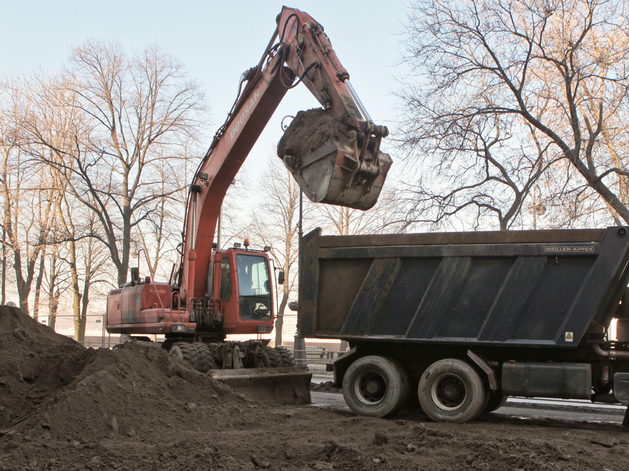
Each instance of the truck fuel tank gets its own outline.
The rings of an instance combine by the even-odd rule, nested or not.
[[[591,365],[585,363],[581,364],[573,363],[549,363],[511,362],[502,364],[502,388],[503,394],[513,396],[538,397],[551,397],[569,399],[591,399]]]

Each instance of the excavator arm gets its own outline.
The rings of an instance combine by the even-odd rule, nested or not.
[[[220,209],[227,190],[265,126],[288,90],[302,81],[327,112],[339,122],[353,130],[355,138],[345,142],[332,139],[310,154],[303,156],[284,155],[285,163],[308,197],[314,201],[363,209],[367,209],[375,205],[392,160],[379,150],[381,138],[388,134],[386,127],[374,125],[349,83],[349,74],[339,61],[322,26],[306,13],[284,6],[277,20],[277,28],[260,62],[243,74],[239,93],[226,121],[217,132],[209,149],[196,172],[190,189],[185,226],[181,291],[182,300],[189,305],[206,295],[207,275]]]

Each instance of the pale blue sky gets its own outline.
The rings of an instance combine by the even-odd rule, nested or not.
[[[211,1],[115,0],[111,1],[75,0],[0,0],[0,74],[28,74],[37,69],[55,70],[66,60],[72,47],[79,45],[87,39],[117,39],[129,54],[153,43],[182,61],[189,72],[204,88],[211,111],[212,129],[208,130],[209,139],[224,120],[234,99],[241,73],[258,62],[275,28],[275,18],[283,6],[283,1]],[[350,73],[352,83],[375,122],[390,125],[395,121],[395,100],[391,92],[396,88],[394,67],[400,56],[402,38],[397,35],[406,16],[406,0],[335,1],[319,0],[315,1],[299,1],[288,5],[307,12],[324,27],[342,63]],[[263,163],[281,136],[280,123],[282,116],[318,105],[304,86],[289,92],[248,159]]]

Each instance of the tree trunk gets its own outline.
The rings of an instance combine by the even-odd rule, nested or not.
[[[6,231],[3,226],[2,233],[2,267],[1,294],[0,305],[4,305],[6,302]]]
[[[84,320],[81,316],[81,295],[79,283],[79,279],[76,262],[76,244],[72,239],[69,244],[70,262],[69,264],[71,272],[73,303],[73,315],[75,330],[75,340],[81,343],[84,342],[84,329],[85,331]]]
[[[49,306],[48,325],[51,329],[55,330],[60,294],[59,290],[55,288],[54,293],[52,289],[49,298]]]
[[[21,256],[20,250],[14,248],[14,256],[15,270],[17,289],[18,289],[19,303],[20,308],[25,314],[29,315],[28,297],[30,292],[30,285],[24,278],[22,273]]]
[[[290,291],[288,288],[288,280],[286,280],[283,290],[282,299],[278,308],[277,318],[275,324],[275,346],[279,346],[282,345],[283,338],[282,340],[283,319],[285,310],[288,302],[288,298]]]
[[[81,304],[80,323],[79,322],[80,331],[78,335],[83,343],[85,340],[85,331],[86,327],[87,313],[89,302],[90,280],[92,273],[92,261],[91,242],[90,244],[90,250],[88,255],[86,258],[85,277],[82,296],[81,300]]]
[[[37,320],[39,320],[39,313],[40,301],[41,289],[43,280],[44,272],[44,264],[45,250],[42,250],[40,257],[40,262],[39,271],[36,279],[33,317]]]

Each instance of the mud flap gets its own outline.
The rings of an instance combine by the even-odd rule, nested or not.
[[[266,403],[293,404],[311,404],[310,387],[312,373],[304,367],[279,367],[277,368],[250,368],[238,369],[210,370],[207,374],[224,383],[237,392],[249,399]]]
[[[378,199],[392,161],[389,155],[378,150],[367,151],[369,159],[359,160],[359,153],[355,142],[343,144],[331,139],[322,146],[302,159],[294,159],[288,156],[284,160],[286,165],[308,198],[314,202],[345,206],[356,209],[367,210],[374,206]]]
[[[624,419],[622,425],[625,427],[629,428],[629,373],[625,372],[614,373],[614,377],[613,394],[617,401],[623,404],[628,406],[625,413]]]

